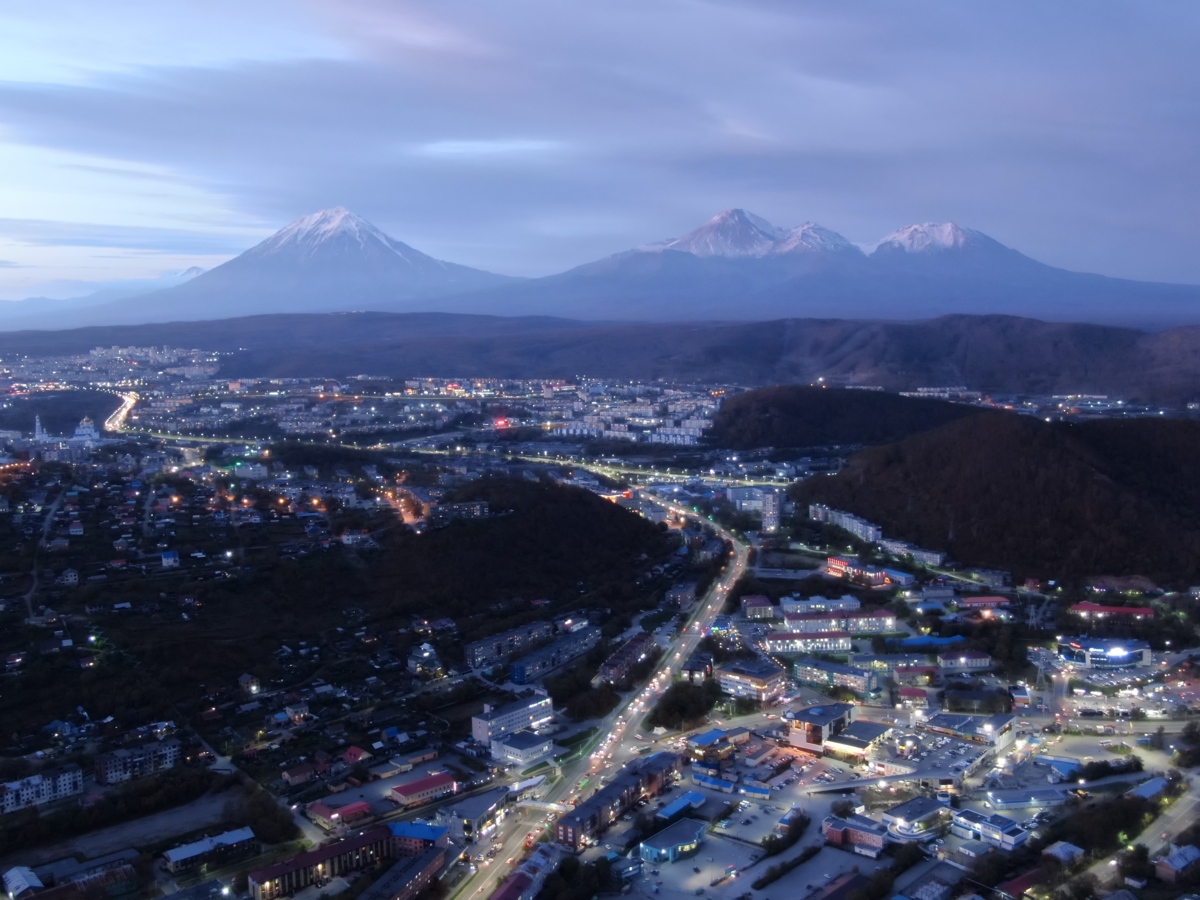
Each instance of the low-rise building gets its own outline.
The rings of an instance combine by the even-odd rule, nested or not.
[[[688,818],[682,818],[656,834],[643,840],[639,845],[638,852],[642,860],[651,863],[673,862],[694,854],[704,840],[707,832],[707,823]]]
[[[539,844],[530,855],[500,886],[491,896],[490,900],[534,900],[542,890],[547,876],[557,868],[559,852],[553,845]],[[640,874],[640,860],[637,869]]]
[[[176,874],[194,870],[213,863],[222,864],[246,856],[252,855],[258,851],[259,843],[251,828],[245,827],[204,838],[163,852],[164,867],[171,873]]]
[[[400,859],[395,863],[360,894],[361,900],[413,900],[424,892],[445,864],[447,852],[446,848],[441,846],[432,846],[411,857]]]
[[[1177,884],[1180,880],[1189,878],[1200,869],[1200,849],[1192,845],[1184,845],[1173,849],[1170,853],[1159,859],[1155,865],[1155,874],[1158,879],[1168,884]]]
[[[1109,606],[1098,604],[1088,601],[1073,604],[1068,611],[1084,620],[1119,619],[1140,620],[1153,618],[1155,614],[1154,609],[1147,607],[1123,606]]]
[[[338,806],[330,805],[323,801],[314,801],[305,806],[305,813],[312,822],[324,830],[332,832],[340,828],[353,827],[372,817],[371,806],[366,801],[356,801]]]
[[[827,843],[833,846],[849,849],[857,853],[875,858],[883,851],[887,836],[887,826],[865,816],[854,814],[847,817],[828,816],[822,821],[821,832]]]
[[[1093,669],[1110,669],[1132,667],[1147,667],[1153,664],[1151,648],[1146,641],[1134,639],[1112,638],[1103,638],[1080,636],[1067,638],[1058,642],[1058,652],[1065,661],[1078,668]]]
[[[856,597],[848,593],[838,598],[827,598],[823,596],[815,596],[808,598],[802,598],[793,596],[780,598],[780,612],[785,615],[790,613],[795,614],[846,611],[855,611],[861,609],[861,601]]]
[[[852,721],[855,708],[851,705],[842,703],[833,703],[817,706],[794,712],[786,720],[788,743],[794,747],[818,754],[824,754],[826,740],[841,733]]]
[[[498,761],[519,766],[527,766],[550,754],[553,746],[552,738],[540,736],[531,731],[520,731],[492,741],[490,747],[492,757]]]
[[[540,728],[553,718],[552,702],[544,691],[537,691],[532,695],[499,707],[485,704],[481,713],[472,717],[472,738],[484,747],[490,746],[491,741],[524,730]]]
[[[492,835],[503,820],[509,808],[510,793],[507,787],[499,787],[484,793],[460,799],[439,808],[436,815],[437,824],[447,829],[450,839],[458,843],[477,842]]]
[[[391,796],[402,808],[412,808],[455,793],[458,787],[453,775],[446,773],[439,773],[392,786]]]
[[[666,605],[686,610],[696,599],[696,583],[691,582],[672,586],[666,593],[665,599]]]
[[[903,839],[921,838],[933,831],[951,814],[947,804],[933,798],[924,796],[917,796],[886,811],[881,815],[881,820],[893,834]]]
[[[449,846],[449,833],[448,828],[421,822],[389,822],[388,827],[391,833],[392,845],[391,855],[409,857],[418,855],[423,851],[433,846],[444,847]]]
[[[940,713],[920,722],[918,727],[929,732],[946,735],[980,744],[992,746],[999,750],[1006,748],[1014,742],[1016,717],[1010,713],[1000,713],[990,716],[980,716]]]
[[[793,664],[793,676],[798,682],[824,690],[836,687],[844,687],[860,697],[873,696],[881,691],[880,673],[872,669],[865,669],[820,659],[804,658]]]
[[[1015,821],[999,814],[985,815],[970,809],[961,809],[954,812],[951,825],[951,833],[968,840],[979,840],[1005,852],[1009,852],[1024,844],[1029,834]]]
[[[722,689],[731,696],[756,700],[760,702],[770,702],[783,695],[786,684],[786,675],[784,669],[775,663],[757,658],[734,660],[719,666],[715,670],[715,675]]]

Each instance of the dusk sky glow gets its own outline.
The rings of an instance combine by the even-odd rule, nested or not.
[[[724,207],[745,207],[784,227],[814,220],[865,246],[909,222],[957,221],[1053,266],[1147,280],[1199,283],[1200,67],[1195,66],[1200,10],[1192,4],[966,4],[951,2],[824,4],[760,0],[631,0],[589,5],[542,0],[410,2],[290,0],[95,3],[55,1],[5,6],[0,24],[0,298],[79,295],[97,283],[222,262],[302,214],[341,204],[401,240],[437,257],[505,274],[544,275],[691,229]]]

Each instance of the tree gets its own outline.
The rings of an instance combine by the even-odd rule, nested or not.
[[[846,799],[842,799],[834,802],[831,807],[831,812],[836,816],[842,818],[846,818],[854,814],[856,808],[853,801]]]

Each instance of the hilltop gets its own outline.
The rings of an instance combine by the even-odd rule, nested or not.
[[[1003,567],[1017,574],[1054,578],[1143,574],[1162,583],[1191,584],[1200,573],[1200,465],[1194,448],[1200,443],[1200,422],[1150,419],[1056,424],[1014,414],[976,415],[903,440],[857,453],[840,475],[807,481],[792,490],[798,503],[821,502],[858,513],[880,524],[888,535],[946,551],[959,562]]]
[[[794,448],[848,444],[875,444],[898,440],[981,412],[977,408],[936,400],[905,397],[885,392],[821,388],[801,385],[789,385],[756,389],[732,396],[724,401],[715,416],[709,438],[718,447],[741,450],[759,447],[783,447]]]

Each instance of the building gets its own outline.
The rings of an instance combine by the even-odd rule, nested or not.
[[[1011,600],[1005,597],[990,595],[988,596],[965,596],[958,599],[957,604],[958,608],[964,610],[999,609],[1004,609],[1011,606]]]
[[[759,702],[770,702],[783,695],[786,685],[786,675],[784,669],[775,663],[757,657],[750,659],[735,660],[716,667],[715,675],[723,691],[733,697],[753,699]]]
[[[429,522],[431,526],[438,527],[459,519],[480,519],[487,518],[489,514],[489,505],[487,501],[474,501],[470,502],[435,504],[429,510]]]
[[[1179,880],[1188,878],[1200,870],[1200,849],[1192,845],[1184,845],[1174,849],[1168,854],[1157,861],[1155,865],[1155,874],[1158,879],[1168,884],[1176,884]]]
[[[338,806],[331,806],[322,801],[315,801],[308,804],[305,808],[305,812],[310,821],[327,831],[331,832],[343,827],[353,827],[363,822],[373,815],[369,803],[362,801],[357,801]]]
[[[1068,842],[1060,840],[1044,848],[1042,852],[1042,856],[1049,856],[1059,862],[1064,868],[1068,868],[1085,855],[1086,850]]]
[[[742,597],[740,603],[742,613],[746,618],[756,620],[771,619],[775,617],[775,607],[765,595],[747,595]]]
[[[668,606],[677,607],[680,609],[685,609],[691,606],[696,600],[696,583],[691,582],[677,585],[668,589],[665,596],[665,601]]]
[[[780,531],[785,496],[780,489],[763,489],[761,503],[762,522],[761,531],[766,534],[774,534]]]
[[[1155,614],[1153,608],[1143,607],[1106,606],[1086,601],[1072,605],[1068,612],[1085,620],[1122,619],[1140,620],[1153,618]]]
[[[407,661],[407,669],[411,674],[421,677],[432,679],[443,677],[445,673],[445,668],[436,649],[428,643],[423,643],[412,648]]]
[[[547,844],[539,844],[531,854],[500,886],[488,900],[534,900],[542,890],[547,876],[557,868],[559,852],[555,847]],[[639,859],[636,874],[640,874],[641,868]]]
[[[433,846],[425,849],[415,856],[400,859],[389,869],[359,895],[362,900],[412,900],[425,891],[445,864],[447,852],[446,848],[441,846]]]
[[[929,686],[937,680],[941,672],[940,666],[923,665],[903,665],[895,667],[894,676],[897,684],[911,687]]]
[[[880,818],[892,835],[904,839],[922,839],[936,829],[950,812],[947,804],[931,797],[918,796],[885,811]]]
[[[943,651],[937,655],[937,663],[945,673],[957,673],[983,671],[989,670],[992,666],[992,658],[986,652],[968,649]]]
[[[788,743],[792,746],[818,754],[824,754],[826,740],[842,732],[853,720],[854,706],[842,703],[833,703],[825,705],[812,707],[796,712],[786,719]]]
[[[1016,717],[1010,713],[1001,713],[991,716],[978,716],[941,713],[920,722],[917,726],[926,731],[958,738],[966,741],[993,746],[999,751],[1014,743]]]
[[[641,859],[650,863],[675,862],[694,853],[704,841],[707,831],[707,823],[688,818],[682,818],[656,834],[644,840],[639,844],[638,853]]]
[[[392,822],[388,826],[392,836],[392,856],[415,856],[432,846],[440,846],[444,847],[449,845],[448,829],[418,821]]]
[[[811,658],[804,658],[793,664],[793,676],[798,682],[812,686],[824,691],[834,687],[842,687],[852,691],[857,697],[867,697],[877,695],[881,689],[880,675],[877,671]]]
[[[875,858],[883,851],[887,837],[887,828],[883,824],[864,816],[855,814],[845,818],[830,815],[822,821],[821,830],[822,835],[828,844]]]
[[[621,684],[629,678],[634,667],[649,658],[656,644],[652,635],[642,631],[626,642],[602,663],[595,680],[596,684],[607,682],[613,684]]]
[[[447,830],[449,838],[458,843],[477,842],[492,835],[503,820],[509,808],[509,791],[507,787],[499,787],[484,793],[460,799],[439,808],[436,814],[436,824]]]
[[[556,822],[555,835],[557,842],[578,852],[594,842],[643,796],[656,796],[675,780],[680,759],[672,753],[660,752],[627,764],[589,798],[561,815]]]
[[[763,645],[768,653],[786,655],[790,654],[821,653],[848,653],[853,650],[852,635],[843,632],[820,634],[798,634],[787,632],[767,634],[763,639]]]
[[[1067,662],[1079,668],[1092,669],[1110,669],[1132,667],[1146,667],[1152,665],[1152,653],[1149,644],[1142,640],[1115,638],[1103,638],[1080,636],[1059,641],[1058,650],[1061,657]]]
[[[1170,784],[1165,777],[1159,776],[1147,780],[1126,792],[1125,796],[1136,797],[1152,802],[1160,799],[1166,792]]]
[[[838,733],[827,737],[824,745],[826,753],[852,759],[865,759],[891,731],[891,726],[864,721],[857,721],[851,723]]]
[[[694,651],[681,666],[679,672],[680,678],[691,683],[701,682],[713,676],[713,655],[703,651]]]
[[[839,527],[863,541],[870,543],[879,542],[882,537],[882,529],[878,526],[848,512],[832,509],[822,504],[810,504],[809,509],[809,517],[812,521],[828,523]]]
[[[729,740],[728,733],[721,729],[711,729],[705,732],[696,734],[687,739],[687,752],[690,759],[711,764],[717,764],[732,757],[736,751],[736,747],[733,741]]]
[[[510,665],[510,680],[517,685],[530,684],[583,655],[598,644],[601,638],[601,630],[596,627],[588,626],[564,636],[553,643],[515,661]]]
[[[658,811],[655,815],[655,819],[669,822],[686,812],[700,809],[706,801],[704,795],[694,791],[688,791]]]
[[[213,863],[224,864],[232,860],[257,853],[259,848],[258,841],[251,828],[244,827],[177,847],[163,853],[164,865],[168,872],[175,874],[195,870]]]
[[[810,613],[848,611],[854,611],[861,608],[861,602],[854,596],[848,594],[838,598],[828,598],[821,596],[815,596],[810,598],[784,597],[780,599],[780,610],[783,614],[794,613]]]
[[[542,737],[531,731],[520,731],[491,741],[491,757],[500,762],[521,766],[527,766],[552,753],[553,741],[548,737]]]
[[[1015,821],[999,814],[995,814],[988,816],[970,809],[961,809],[954,812],[951,824],[951,832],[957,836],[969,840],[978,840],[1003,851],[1010,852],[1023,845],[1028,837],[1028,833]]]
[[[175,738],[151,742],[131,748],[123,748],[97,755],[94,760],[96,781],[100,784],[113,784],[149,775],[172,768],[180,761],[180,744]]]
[[[855,610],[785,614],[785,631],[800,634],[818,634],[845,633],[853,635],[869,635],[895,633],[897,626],[894,614],[886,610]]]
[[[415,807],[455,793],[458,787],[452,775],[448,773],[439,773],[392,786],[391,797],[403,808]]]
[[[489,704],[485,704],[482,713],[472,717],[472,736],[474,740],[485,747],[490,746],[491,741],[522,730],[541,728],[553,718],[552,700],[543,692],[538,690],[531,696],[500,707],[493,707]]]
[[[81,768],[73,763],[59,768],[46,770],[19,780],[0,784],[0,812],[7,813],[38,806],[80,795],[83,791],[83,778]]]
[[[539,621],[464,645],[464,655],[467,666],[478,668],[506,662],[513,656],[525,653],[537,645],[553,638],[556,630],[552,622]]]
[[[270,900],[291,895],[312,884],[346,873],[362,869],[388,857],[391,852],[391,833],[388,827],[380,825],[351,836],[336,840],[287,860],[250,873],[248,877],[248,888],[252,900]]]

